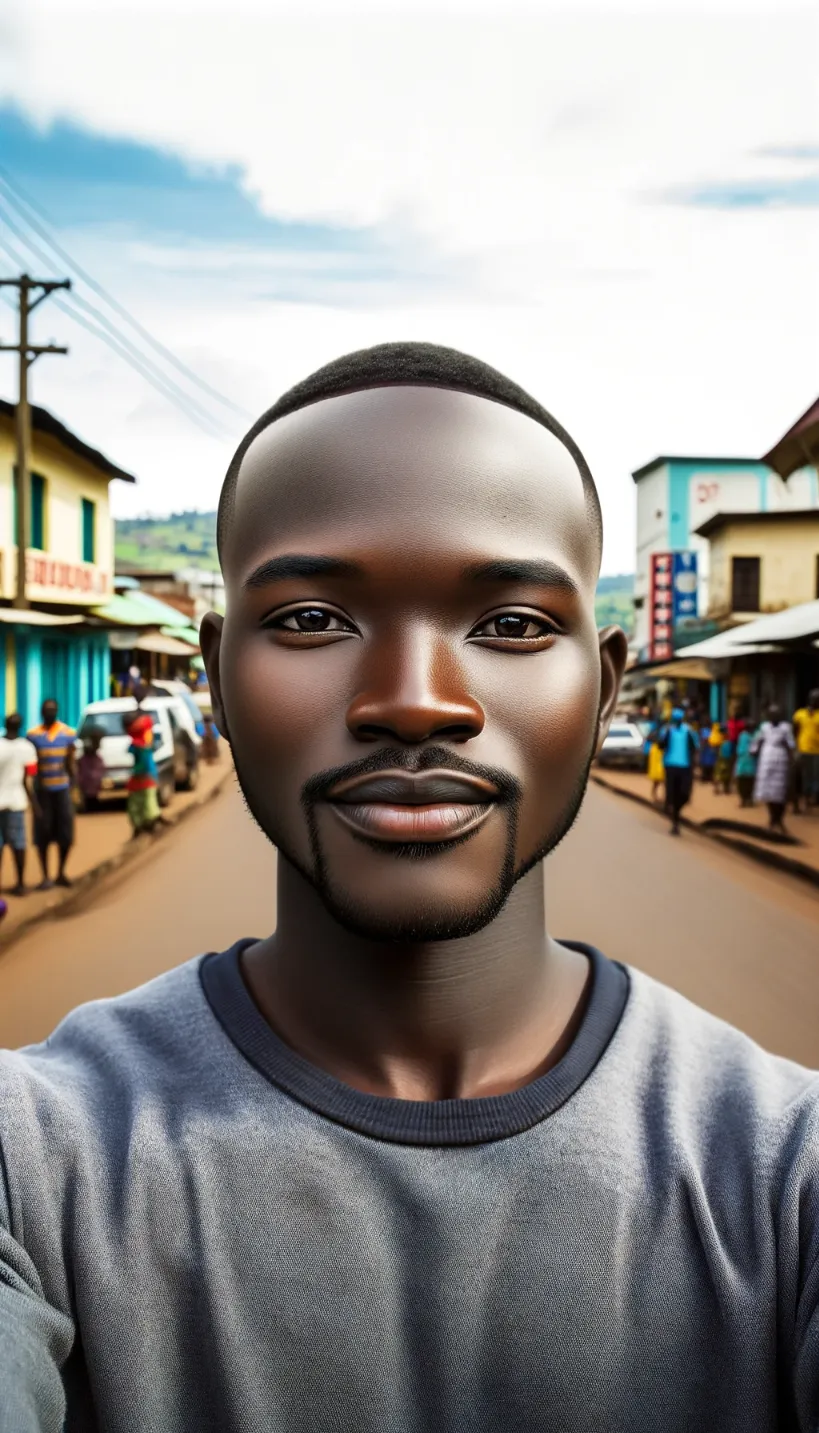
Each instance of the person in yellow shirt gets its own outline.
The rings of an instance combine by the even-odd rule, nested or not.
[[[796,767],[796,782],[794,796],[794,811],[798,812],[800,795],[804,796],[808,808],[819,805],[819,689],[814,689],[809,693],[806,706],[798,710],[792,717],[797,750]]]

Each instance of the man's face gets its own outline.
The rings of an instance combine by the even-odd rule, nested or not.
[[[56,702],[49,701],[44,704],[42,710],[42,716],[44,724],[48,727],[52,726],[57,721],[58,709]]]
[[[552,434],[517,412],[474,396],[398,386],[319,402],[273,425],[256,439],[243,460],[224,559],[228,604],[220,641],[218,618],[206,623],[203,639],[217,725],[230,740],[242,789],[253,814],[282,854],[311,881],[337,919],[367,935],[415,940],[468,934],[495,916],[516,879],[560,839],[576,815],[599,734],[601,655],[594,618],[597,542],[575,460]],[[626,643],[615,635],[602,662],[605,718],[613,705]]]

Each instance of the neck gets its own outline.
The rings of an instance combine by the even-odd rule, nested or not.
[[[250,948],[242,961],[245,979],[260,1011],[281,1038],[305,1058],[347,1084],[367,1093],[421,1101],[503,1094],[530,1082],[557,1062],[569,1047],[584,1010],[589,970],[587,958],[555,942],[546,934],[543,873],[539,866],[517,884],[500,915],[482,931],[463,939],[410,946],[364,939],[342,928],[329,914],[312,886],[280,855],[278,882],[278,926],[274,935]]]

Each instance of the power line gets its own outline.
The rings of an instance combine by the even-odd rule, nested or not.
[[[244,418],[250,419],[252,415],[228,399],[205,381],[159,341],[71,257],[34,216],[38,216],[48,225],[54,222],[44,212],[21,188],[11,177],[4,167],[0,165],[0,182],[10,193],[7,197],[24,220],[43,238],[66,265],[101,298],[111,306],[147,342],[180,372],[204,392]]]
[[[85,319],[70,306],[58,300],[53,301],[60,309],[81,326],[106,343],[161,394],[209,436],[219,438],[227,436],[225,430],[213,417],[157,367],[147,356],[141,353],[128,337],[118,332],[107,316],[91,305],[79,295],[74,294],[73,299],[94,315],[109,332]],[[21,270],[26,270],[29,260],[0,236],[0,246]],[[34,253],[42,257],[42,252],[14,227],[10,225]],[[0,218],[9,223],[8,218],[0,210]]]

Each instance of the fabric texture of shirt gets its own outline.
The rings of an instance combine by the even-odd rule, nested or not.
[[[127,790],[131,792],[141,791],[150,789],[158,784],[158,772],[155,759],[151,748],[141,743],[132,743],[128,749],[134,760],[132,773],[127,782]]]
[[[756,758],[752,753],[753,733],[747,730],[740,733],[737,745],[737,758],[735,770],[738,777],[751,777],[755,775],[756,769]]]
[[[38,758],[38,785],[45,790],[64,790],[71,787],[67,769],[67,761],[76,739],[76,731],[59,721],[49,728],[40,725],[28,733],[28,739],[36,749]]]
[[[20,737],[12,739],[3,736],[0,740],[0,809],[21,812],[26,810],[29,804],[25,784],[26,775],[32,776],[36,773],[38,757],[36,749],[28,739]]]
[[[819,1417],[819,1075],[775,1057],[651,978],[590,951],[594,980],[580,1029],[560,1064],[522,1089],[494,1098],[423,1103],[362,1095],[306,1062],[277,1038],[256,1008],[240,975],[240,945],[191,961],[126,995],[78,1008],[43,1045],[0,1056],[0,1433],[333,1433],[690,1433],[816,1433]]]
[[[673,725],[668,728],[665,746],[665,767],[691,767],[693,758],[693,752],[696,748],[696,738],[690,727],[683,723],[678,726]]]
[[[795,745],[792,727],[786,722],[775,723],[764,722],[752,743],[752,750],[758,758],[754,792],[754,799],[764,803],[780,804],[786,801],[789,783],[791,755]]]
[[[797,749],[801,754],[812,755],[819,755],[819,709],[810,712],[806,707],[795,713],[793,720],[797,730]]]

